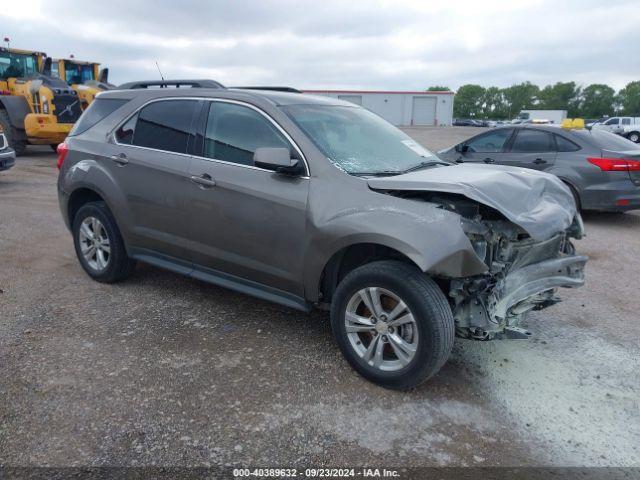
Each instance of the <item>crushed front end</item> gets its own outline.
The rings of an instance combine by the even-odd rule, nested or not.
[[[506,338],[526,338],[530,333],[518,326],[527,311],[543,309],[559,301],[556,292],[559,287],[574,288],[584,284],[584,268],[588,258],[577,254],[571,240],[580,238],[585,234],[580,214],[576,213],[573,222],[569,228],[543,240],[535,240],[524,229],[505,219],[498,213],[466,199],[454,201],[439,199],[438,203],[444,208],[460,214],[463,228],[476,254],[488,266],[485,274],[450,280],[449,290],[456,327],[456,334],[461,337],[482,340]]]
[[[488,265],[488,272],[484,275],[452,280],[450,287],[457,336],[482,340],[498,338],[525,338],[530,334],[518,326],[528,310],[539,310],[559,302],[556,292],[558,287],[572,288],[584,285],[584,268],[587,261],[587,256],[577,255],[570,239],[581,238],[584,232],[580,215],[576,214],[573,224],[568,229],[542,241],[536,241],[514,224],[504,220],[486,221],[463,219],[463,225],[477,254]]]

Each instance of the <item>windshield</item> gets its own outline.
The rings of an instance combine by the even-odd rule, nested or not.
[[[309,137],[327,158],[340,168],[348,173],[357,175],[371,174],[400,173],[424,165],[441,164],[445,163],[413,140],[407,135],[370,111],[356,106],[292,105],[281,107],[287,114]]]
[[[0,51],[0,78],[4,79],[13,78],[23,78],[31,75],[37,73],[37,64],[35,56],[27,54],[19,54],[6,51]]]
[[[77,64],[72,62],[66,61],[65,64],[65,81],[70,84],[81,84],[86,82],[94,80],[94,70],[92,65]]]

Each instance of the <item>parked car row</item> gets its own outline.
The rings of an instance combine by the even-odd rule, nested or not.
[[[88,108],[58,151],[58,190],[62,216],[72,235],[78,260],[90,277],[103,283],[126,279],[138,260],[304,311],[316,307],[329,309],[334,339],[353,368],[368,379],[390,388],[409,388],[424,381],[438,371],[451,353],[454,336],[482,340],[529,337],[519,325],[527,311],[544,309],[557,302],[556,288],[582,286],[587,258],[576,253],[571,241],[583,235],[582,223],[569,187],[552,174],[477,162],[449,162],[429,152],[397,128],[362,107],[336,99],[278,91],[218,88],[158,89],[125,89],[102,93]],[[495,137],[455,149],[455,155],[467,156],[479,149],[503,150],[514,129],[497,130]]]

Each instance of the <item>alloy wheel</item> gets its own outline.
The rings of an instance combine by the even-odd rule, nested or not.
[[[347,305],[344,319],[347,336],[352,347],[359,357],[372,367],[385,371],[397,371],[408,365],[415,356],[418,346],[418,330],[416,321],[411,311],[398,295],[386,289],[374,287],[368,287],[358,291],[352,296]]]
[[[110,255],[110,241],[106,229],[99,219],[89,216],[82,221],[79,231],[79,240],[81,252],[85,260],[90,267],[98,273],[106,269],[109,263]]]

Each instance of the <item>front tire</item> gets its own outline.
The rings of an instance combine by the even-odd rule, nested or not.
[[[401,390],[415,387],[428,379],[440,370],[449,357],[454,341],[454,322],[452,312],[445,296],[435,282],[414,266],[398,261],[377,261],[352,270],[340,283],[333,297],[331,311],[332,331],[340,349],[353,368],[365,378],[384,387]]]
[[[107,283],[113,283],[124,279],[130,275],[135,266],[135,261],[128,257],[120,232],[114,217],[103,201],[85,203],[78,211],[73,220],[72,232],[74,237],[74,243],[77,256],[85,272],[96,281]]]

